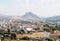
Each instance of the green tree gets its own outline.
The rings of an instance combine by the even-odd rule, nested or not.
[[[10,29],[8,29],[8,33],[10,33]]]
[[[12,33],[11,35],[11,39],[16,39],[16,34]]]

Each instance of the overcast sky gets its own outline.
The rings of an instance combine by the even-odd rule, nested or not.
[[[53,16],[60,15],[60,0],[0,0],[0,14],[13,15],[20,15],[20,16],[25,14],[25,12],[29,12],[30,11],[39,16],[40,17],[49,17]]]

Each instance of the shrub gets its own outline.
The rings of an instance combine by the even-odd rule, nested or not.
[[[54,41],[52,39],[48,38],[45,40],[52,41]]]
[[[30,37],[26,36],[21,39],[23,40],[29,40],[29,38]]]
[[[3,36],[1,40],[4,40],[4,38]]]
[[[60,39],[60,36],[57,37]]]

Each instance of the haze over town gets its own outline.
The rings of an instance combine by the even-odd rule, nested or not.
[[[0,0],[0,41],[60,41],[60,0]]]
[[[0,0],[0,14],[11,15],[20,15],[20,16],[25,14],[25,12],[29,12],[30,11],[37,15],[37,16],[42,17],[46,17],[44,18],[48,17],[60,15],[60,0]]]

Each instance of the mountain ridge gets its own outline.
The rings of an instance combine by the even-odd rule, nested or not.
[[[36,15],[33,13],[29,11],[30,12],[26,12],[25,15],[21,16],[12,16],[2,15],[1,13],[0,18],[0,20],[11,20],[9,19],[13,20],[17,20],[28,21],[45,21],[43,22],[49,21],[47,22],[54,21],[60,21],[60,16],[56,16],[45,18],[41,18]]]
[[[9,19],[13,20],[17,20],[28,21],[40,21],[41,18],[40,18],[36,15],[33,13],[29,11],[30,12],[26,12],[25,15],[21,16],[11,16],[3,15],[1,16],[0,14],[0,19],[5,20],[11,20]],[[6,16],[6,17],[5,18],[5,16]]]

